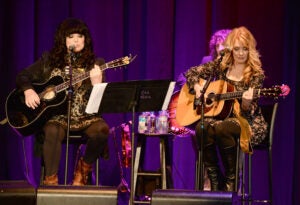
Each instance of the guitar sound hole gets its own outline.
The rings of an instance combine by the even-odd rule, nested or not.
[[[207,98],[206,101],[206,105],[209,106],[213,103],[213,102],[214,101],[209,98]]]
[[[51,99],[55,98],[56,94],[54,90],[54,87],[49,87],[45,89],[43,93],[42,98],[43,100],[48,101],[53,100]]]

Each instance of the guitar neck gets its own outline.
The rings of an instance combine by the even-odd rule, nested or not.
[[[76,75],[78,76],[73,76],[72,82],[72,86],[73,86],[82,81],[89,78],[90,76],[90,71],[88,71],[82,74]],[[70,80],[67,81],[61,84],[56,86],[55,89],[56,92],[60,92],[67,89],[68,88],[70,84]],[[107,63],[104,64],[100,66],[100,70],[103,71],[109,68]]]
[[[121,67],[122,66],[127,65],[135,59],[135,57],[132,58],[132,57],[125,56],[125,57],[120,58],[101,65],[99,67],[101,71],[111,68]],[[73,76],[72,82],[72,86],[90,77],[90,71],[85,72],[76,76]],[[57,92],[57,93],[67,89],[68,88],[70,84],[70,80],[67,81],[55,87],[55,92]]]
[[[242,96],[245,91],[234,91],[236,92],[231,92],[220,94],[215,94],[214,97],[216,100],[229,100],[242,98]],[[260,89],[254,89],[254,97],[259,97],[260,95],[259,96],[260,92]]]

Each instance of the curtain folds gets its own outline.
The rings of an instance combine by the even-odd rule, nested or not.
[[[0,120],[5,117],[5,100],[8,95],[15,87],[15,74],[38,59],[43,52],[51,48],[56,27],[64,19],[68,17],[77,17],[85,21],[89,27],[94,41],[94,49],[97,55],[108,61],[130,54],[137,55],[137,59],[124,69],[112,69],[107,71],[107,78],[108,82],[119,81],[157,79],[164,79],[175,80],[180,73],[195,65],[199,64],[203,56],[208,54],[208,44],[211,34],[218,29],[231,28],[242,25],[248,27],[256,38],[264,67],[267,77],[265,86],[285,83],[291,86],[292,92],[285,100],[280,99],[277,125],[274,138],[273,155],[274,162],[273,169],[273,180],[278,182],[273,185],[274,205],[285,204],[299,204],[299,177],[300,161],[294,144],[299,144],[295,127],[299,122],[299,109],[295,109],[296,101],[295,95],[297,87],[296,78],[299,78],[299,15],[291,1],[280,0],[275,2],[271,0],[261,1],[246,0],[242,1],[232,0],[225,1],[219,0],[163,0],[115,0],[111,1],[73,0],[64,1],[60,0],[23,0],[0,1],[0,67],[1,77]],[[24,139],[27,160],[29,165],[27,178],[22,147],[22,138],[15,133],[8,125],[0,126],[0,180],[28,179],[33,184],[38,185],[40,170],[40,159],[34,156],[34,136]],[[191,148],[190,139],[174,139],[173,144],[173,176],[177,176],[174,183],[178,188],[193,189],[193,165],[195,154]],[[108,171],[118,169],[117,157],[114,152],[114,144],[110,140],[111,152],[111,159],[101,163],[104,185],[119,185],[118,171]],[[116,126],[131,118],[130,112],[126,114],[105,114],[106,118],[111,127]],[[263,179],[254,177],[254,194],[268,195],[264,186],[257,185]],[[258,164],[254,166],[253,176],[265,173],[259,169],[261,163],[267,163],[263,160],[259,160]],[[187,152],[182,150],[192,150]]]

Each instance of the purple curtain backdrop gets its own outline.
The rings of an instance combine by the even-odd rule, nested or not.
[[[107,78],[109,82],[117,81],[163,79],[175,80],[179,74],[192,66],[199,64],[203,56],[208,54],[208,42],[211,35],[214,31],[224,28],[231,28],[242,25],[248,27],[256,37],[263,64],[267,77],[265,87],[285,83],[289,85],[292,90],[289,96],[280,101],[273,146],[273,193],[274,205],[285,204],[300,204],[299,181],[300,160],[297,150],[299,143],[298,131],[296,127],[299,122],[299,108],[296,107],[297,79],[300,75],[299,70],[299,35],[299,12],[291,0],[286,1],[258,0],[214,0],[210,1],[202,0],[148,0],[101,0],[97,1],[89,0],[70,0],[66,1],[58,0],[5,0],[0,2],[0,58],[1,84],[0,117],[5,119],[5,101],[7,96],[15,87],[15,76],[17,72],[34,62],[44,51],[50,49],[52,45],[54,32],[58,24],[67,17],[75,17],[83,19],[88,25],[91,31],[94,42],[94,48],[97,55],[104,58],[108,61],[130,54],[137,55],[136,60],[125,69],[107,70]],[[0,180],[11,180],[26,179],[26,170],[22,145],[22,137],[18,136],[8,125],[0,126]],[[171,140],[172,148],[172,172],[174,188],[185,189],[194,189],[195,161],[195,151],[191,137],[182,138],[176,137]],[[260,198],[267,196],[267,177],[265,153],[256,152],[254,156],[253,173],[253,194]],[[106,161],[101,160],[100,171],[100,178],[101,184],[115,186],[119,184],[119,176],[118,165],[112,136],[109,141],[110,149],[110,159]],[[38,184],[40,173],[40,158],[34,156],[34,136],[24,138],[27,161],[29,165],[28,180],[33,184]],[[132,118],[129,112],[119,114],[104,114],[107,120],[112,128]],[[157,141],[147,143],[147,155],[156,155]],[[158,161],[152,157],[148,157],[145,166],[155,168]],[[63,173],[64,157],[63,153],[61,167]],[[69,153],[76,153],[75,149],[71,149]],[[120,137],[117,137],[120,145]]]

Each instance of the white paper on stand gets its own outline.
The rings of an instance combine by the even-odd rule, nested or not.
[[[103,94],[108,83],[99,83],[94,85],[91,93],[89,99],[85,112],[89,114],[99,113],[98,112],[99,108],[103,95]]]

